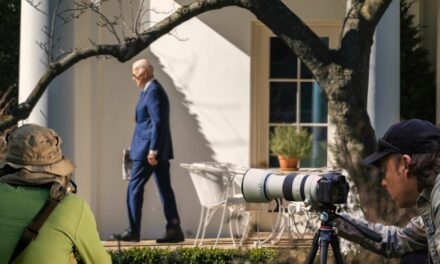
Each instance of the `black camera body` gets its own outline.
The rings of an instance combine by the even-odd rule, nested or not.
[[[317,201],[320,205],[324,205],[343,204],[347,203],[347,198],[349,190],[349,185],[344,176],[339,173],[328,173],[321,178],[318,182],[316,190]]]

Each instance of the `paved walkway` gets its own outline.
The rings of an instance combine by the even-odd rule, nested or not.
[[[246,249],[258,247],[259,244],[261,247],[274,248],[281,248],[285,249],[289,248],[294,249],[310,248],[312,239],[312,237],[308,236],[303,239],[296,239],[298,238],[291,239],[286,235],[282,237],[278,243],[272,244],[269,242],[262,244],[260,243],[270,234],[261,232],[259,236],[251,236],[246,240],[241,248],[245,248]],[[120,242],[121,249],[127,249],[135,247],[143,247],[166,248],[174,249],[177,248],[188,248],[193,247],[194,243],[194,239],[186,239],[185,241],[180,243],[166,244],[158,244],[153,240],[143,240],[139,242]],[[234,248],[231,238],[221,238],[218,243],[217,248],[223,248],[225,249]],[[111,250],[118,250],[118,241],[104,241],[103,243],[105,248]],[[199,245],[199,247],[205,247],[209,248],[213,247],[215,243],[215,239],[203,239],[203,245]]]

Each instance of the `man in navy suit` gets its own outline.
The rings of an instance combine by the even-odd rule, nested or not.
[[[141,90],[135,113],[136,127],[131,141],[130,156],[133,162],[132,166],[131,177],[128,185],[127,196],[127,202],[129,221],[129,229],[120,235],[116,235],[114,238],[125,241],[140,241],[140,235],[142,211],[144,187],[152,175],[153,175],[158,188],[165,216],[167,221],[165,237],[157,240],[157,243],[175,243],[184,241],[184,236],[180,226],[180,221],[176,205],[175,198],[170,179],[170,164],[169,160],[173,158],[173,152],[169,120],[170,112],[169,101],[166,93],[162,86],[154,79],[154,70],[151,64],[145,58],[135,62],[132,67],[132,78]]]

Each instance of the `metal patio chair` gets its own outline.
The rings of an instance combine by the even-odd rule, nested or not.
[[[180,164],[181,167],[188,169],[192,181],[201,205],[202,206],[199,223],[194,245],[202,245],[206,230],[214,215],[219,209],[222,209],[219,227],[214,247],[216,247],[226,218],[229,224],[229,229],[233,245],[236,246],[235,237],[237,234],[242,237],[243,233],[240,229],[238,222],[246,214],[244,210],[246,202],[240,192],[236,191],[236,187],[234,181],[235,175],[244,173],[243,169],[239,168],[232,164],[211,162],[203,162],[205,163]],[[249,221],[249,214],[246,221]],[[228,212],[228,218],[225,217]]]

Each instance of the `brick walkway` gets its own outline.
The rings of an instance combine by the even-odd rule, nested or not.
[[[171,248],[171,249],[184,247],[183,248],[193,247],[194,239],[186,239],[185,241],[180,243],[166,244],[158,244],[153,240],[143,240],[139,242],[120,242],[121,249],[126,249],[134,247],[144,247],[167,248]],[[303,239],[296,239],[298,238],[291,239],[286,235],[281,238],[279,242],[275,244],[272,244],[269,242],[262,244],[261,243],[261,247],[276,248],[306,249],[310,248],[312,237],[308,236]],[[269,235],[268,233],[260,233],[259,237],[254,235],[250,237],[246,240],[241,248],[253,248],[257,247],[263,239]],[[226,249],[230,248],[234,248],[231,238],[221,238],[218,243],[217,248],[222,248]],[[118,250],[118,241],[104,241],[103,244],[106,249],[113,250]],[[198,247],[213,247],[215,243],[215,239],[203,239],[203,245]]]

